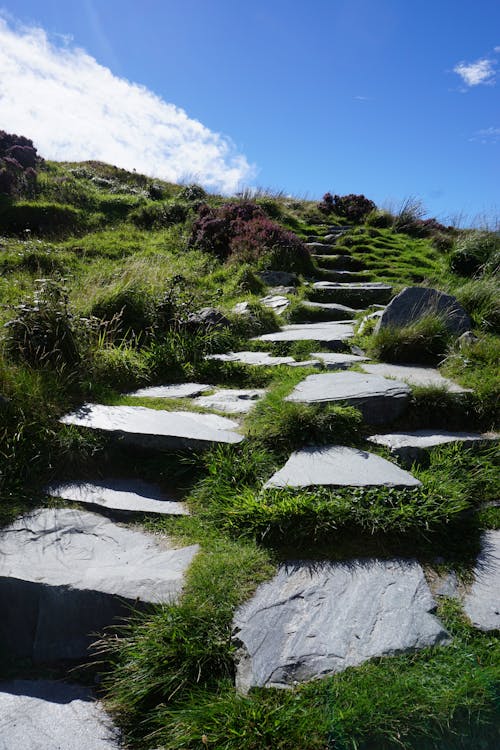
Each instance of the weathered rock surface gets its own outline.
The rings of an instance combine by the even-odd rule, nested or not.
[[[373,364],[363,364],[362,369],[371,374],[383,377],[392,378],[406,382],[410,385],[419,386],[426,386],[443,388],[452,393],[460,393],[467,392],[467,390],[453,381],[442,376],[438,370],[434,368],[409,365],[403,365],[384,363],[377,363]]]
[[[282,688],[341,671],[376,656],[393,655],[449,642],[449,635],[432,612],[436,607],[420,565],[414,561],[392,560],[352,560],[347,563],[299,562],[283,565],[271,581],[260,586],[252,599],[237,610],[233,624],[233,637],[238,644],[236,684],[239,691],[246,692],[253,686]]]
[[[326,352],[316,352],[311,354],[312,358],[320,360],[328,370],[334,370],[347,369],[356,364],[360,364],[366,361],[369,358],[359,355],[346,353]]]
[[[216,360],[224,362],[239,362],[250,365],[259,366],[276,366],[280,365],[295,366],[307,366],[316,367],[320,365],[318,360],[297,361],[292,356],[273,356],[266,352],[244,351],[242,352],[232,352],[224,354],[207,355],[205,359],[212,360]]]
[[[308,300],[301,301],[301,304],[304,308],[320,312],[325,316],[328,315],[330,320],[352,320],[360,310],[344,305],[333,303],[312,302]]]
[[[377,376],[348,371],[346,372],[311,375],[298,384],[286,400],[304,403],[322,403],[345,402],[358,408],[362,413],[364,420],[371,424],[381,424],[392,421],[400,415],[407,405],[410,393],[409,385],[398,381],[385,379]]]
[[[386,284],[374,282],[356,283],[338,283],[326,281],[320,281],[313,284],[308,296],[313,301],[331,302],[344,304],[355,307],[362,307],[377,303],[383,304],[389,301],[392,291],[392,287]]]
[[[258,275],[266,285],[273,287],[278,286],[282,286],[295,285],[297,281],[297,276],[295,273],[284,271],[275,271],[269,270],[260,272]]]
[[[197,396],[211,389],[213,387],[207,384],[191,383],[182,383],[180,384],[174,384],[148,387],[137,390],[128,394],[129,396],[151,398],[188,398]]]
[[[282,314],[290,305],[290,300],[286,296],[280,295],[270,294],[260,299],[261,304],[273,310],[278,314]]]
[[[277,342],[286,341],[303,341],[308,340],[324,342],[332,346],[339,346],[344,341],[353,336],[353,327],[351,323],[325,322],[320,323],[298,324],[284,326],[280,331],[261,335],[250,340]]]
[[[442,316],[449,331],[456,334],[460,334],[471,329],[472,325],[469,316],[454,297],[432,288],[418,287],[405,287],[388,305],[377,326],[377,330],[388,326],[399,327],[408,325],[430,313],[434,313]]]
[[[46,680],[29,681],[25,680],[17,680],[0,683],[0,750],[118,750],[124,746],[120,740],[120,733],[104,710],[101,704],[95,700],[89,690],[80,686]]]
[[[263,397],[265,393],[265,389],[228,389],[220,388],[213,394],[195,399],[195,403],[199,406],[206,408],[212,408],[218,411],[230,413],[248,413],[256,404],[259,399]]]
[[[47,494],[56,497],[93,506],[97,506],[112,511],[150,513],[156,513],[170,515],[185,515],[190,513],[184,504],[170,498],[165,497],[161,490],[156,486],[140,480],[118,479],[111,479],[104,482],[67,482],[49,485],[46,489]]]
[[[196,545],[179,549],[169,548],[167,542],[141,532],[122,527],[99,515],[70,509],[41,509],[19,519],[0,532],[0,610],[0,645],[10,656],[31,658],[36,663],[86,657],[88,645],[95,639],[95,633],[129,614],[131,606],[173,601],[180,593],[184,573],[197,551]]]
[[[275,473],[266,484],[264,488],[305,487],[315,486],[360,487],[382,486],[389,487],[419,487],[421,482],[404,470],[377,455],[361,450],[343,446],[335,445],[331,446],[310,446],[294,452],[282,469]]]
[[[368,329],[372,321],[377,321],[381,317],[383,310],[377,310],[364,316],[361,321],[356,332],[361,335]]]
[[[226,316],[218,309],[211,307],[205,307],[196,312],[189,315],[188,320],[188,324],[192,327],[224,327],[230,325],[230,322]]]
[[[424,429],[413,431],[371,435],[368,440],[373,443],[385,446],[407,466],[417,460],[428,450],[439,445],[456,442],[462,442],[467,446],[500,438],[493,433],[456,432],[441,430]]]
[[[173,450],[187,448],[202,449],[218,443],[237,443],[243,441],[243,436],[237,433],[238,423],[227,418],[216,415],[189,412],[156,410],[137,406],[109,406],[97,404],[86,404],[79,409],[61,419],[61,423],[110,432],[127,442],[149,448]]]
[[[475,579],[468,594],[465,595],[463,604],[464,610],[476,628],[485,631],[500,629],[500,530],[491,530],[484,532],[482,538],[482,550],[477,560],[474,572]]]

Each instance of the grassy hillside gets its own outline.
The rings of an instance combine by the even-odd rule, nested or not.
[[[440,614],[455,637],[451,647],[377,660],[291,691],[255,690],[246,698],[234,694],[230,630],[233,611],[289,554],[334,559],[361,554],[414,556],[431,569],[458,569],[467,581],[483,529],[499,527],[498,509],[481,507],[498,498],[498,458],[493,448],[472,452],[455,446],[434,450],[428,467],[418,469],[423,488],[398,500],[390,490],[375,490],[353,497],[353,493],[270,493],[263,503],[260,485],[294,448],[308,440],[359,445],[366,433],[357,410],[347,407],[314,408],[281,401],[308,369],[261,368],[205,361],[204,354],[251,348],[250,336],[279,329],[281,320],[258,301],[267,290],[257,273],[266,269],[294,271],[301,283],[284,320],[292,320],[308,291],[303,282],[320,273],[303,245],[336,226],[349,228],[338,242],[371,280],[389,280],[396,290],[418,283],[455,293],[473,319],[475,338],[461,345],[431,327],[401,333],[416,358],[430,351],[446,375],[475,390],[459,404],[444,392],[428,389],[414,392],[408,418],[414,426],[465,424],[486,430],[498,428],[499,299],[497,277],[500,241],[494,233],[460,230],[422,219],[410,204],[395,216],[373,209],[360,217],[321,203],[265,194],[228,199],[206,193],[198,186],[173,185],[97,162],[45,163],[38,166],[37,184],[28,195],[0,196],[0,322],[3,332],[0,353],[0,523],[5,524],[23,510],[48,502],[40,488],[54,478],[91,475],[102,462],[164,482],[175,480],[184,488],[193,516],[166,520],[143,519],[147,526],[201,546],[180,605],[155,608],[100,645],[106,664],[101,669],[108,703],[135,748],[299,749],[496,748],[499,647],[496,635],[475,632],[454,602],[442,601]],[[122,394],[136,387],[185,380],[270,388],[267,396],[245,422],[247,441],[240,447],[217,448],[199,457],[151,457],[115,450],[109,440],[58,423],[61,414],[87,400],[109,403],[143,403]],[[228,319],[223,327],[194,326],[189,316],[207,305],[218,308]],[[356,342],[386,360],[402,342],[378,340],[366,332]],[[308,344],[272,348],[306,358]],[[251,315],[236,315],[233,306],[248,300]],[[162,400],[149,407],[169,408]]]

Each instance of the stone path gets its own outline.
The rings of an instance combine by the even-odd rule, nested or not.
[[[369,442],[387,447],[393,455],[406,465],[410,465],[417,460],[431,448],[448,443],[461,442],[468,446],[478,443],[484,443],[489,441],[498,440],[500,436],[493,433],[482,434],[473,432],[457,432],[427,429],[404,432],[400,432],[381,434],[375,434],[368,437]]]
[[[174,549],[159,538],[118,525],[99,515],[77,510],[43,508],[18,519],[10,526],[0,532],[0,599],[3,605],[0,621],[0,642],[10,656],[29,658],[35,663],[85,658],[94,634],[129,614],[131,607],[149,603],[171,602],[181,591],[184,573],[197,551],[197,546]]]
[[[253,598],[237,610],[233,623],[233,638],[238,649],[236,657],[237,666],[236,685],[241,692],[246,692],[252,687],[286,687],[337,672],[362,663],[376,656],[387,656],[449,642],[449,635],[433,613],[435,604],[420,566],[415,561],[395,560],[351,560],[345,563],[314,562],[302,561],[282,565],[274,578],[258,588]]]
[[[320,342],[337,347],[341,347],[345,341],[352,337],[354,333],[352,322],[322,322],[320,323],[296,324],[282,326],[280,331],[261,335],[252,339],[252,341],[275,342],[314,341]]]
[[[194,403],[205,408],[212,408],[218,411],[237,414],[248,413],[255,405],[266,393],[265,389],[235,389],[222,388],[216,389],[213,394],[199,397],[194,400]]]
[[[355,283],[338,283],[327,281],[318,281],[313,283],[308,292],[308,296],[311,301],[322,302],[338,303],[354,307],[365,307],[374,304],[384,304],[389,301],[392,291],[392,287],[386,284],[377,282]]]
[[[309,300],[303,300],[301,303],[301,307],[319,314],[326,320],[326,317],[333,321],[341,321],[352,320],[357,313],[362,311],[358,309],[336,303],[330,303],[312,302]]]
[[[473,625],[481,630],[486,631],[500,629],[500,530],[485,531],[482,537],[482,549],[477,561],[474,573],[474,581],[469,592],[465,595],[463,603],[465,612],[471,620]]]
[[[433,387],[442,388],[447,391],[453,393],[464,393],[469,391],[451,380],[442,376],[438,370],[430,367],[426,367],[383,363],[378,364],[363,364],[362,368],[365,372],[379,376],[400,380],[414,386]]]

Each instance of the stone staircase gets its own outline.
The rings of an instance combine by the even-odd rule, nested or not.
[[[5,614],[0,620],[0,640],[12,655],[40,664],[86,659],[91,639],[134,607],[175,601],[182,591],[183,575],[197,553],[197,546],[178,548],[169,539],[118,523],[144,513],[180,515],[189,511],[178,498],[147,482],[108,478],[103,480],[55,482],[45,490],[53,496],[86,508],[42,508],[21,518],[0,533],[0,598]],[[233,638],[236,648],[236,688],[244,693],[253,686],[286,687],[352,667],[376,656],[387,656],[451,642],[451,637],[434,613],[435,600],[420,564],[413,559],[353,559],[340,562],[299,560],[282,562],[274,579],[258,587],[255,595],[235,612]],[[332,318],[320,323],[305,322],[282,326],[279,332],[255,337],[254,342],[317,342],[317,349],[306,362],[266,352],[248,351],[211,355],[210,359],[259,366],[317,367],[323,371],[304,378],[286,399],[291,402],[311,404],[347,403],[359,408],[367,425],[384,425],[403,415],[415,384],[432,383],[456,392],[464,391],[429,368],[376,365],[348,347],[354,332],[353,316],[371,304],[387,304],[393,292],[389,284],[363,281],[363,265],[351,258],[347,247],[335,243],[349,228],[330,228],[322,238],[310,238],[308,245],[319,275],[309,283],[304,307]],[[142,398],[185,399],[200,409],[218,412],[160,411],[143,406],[110,406],[89,403],[60,420],[79,429],[95,430],[142,449],[169,450],[202,450],[218,444],[240,444],[244,439],[237,416],[248,412],[264,394],[263,389],[227,389],[196,382],[142,389],[131,395]],[[341,445],[303,446],[264,485],[261,492],[306,491],[320,487],[341,488],[387,487],[410,492],[421,484],[408,470],[424,449],[447,442],[489,440],[498,436],[430,430],[371,434],[365,451]],[[48,681],[16,681],[0,685],[0,707],[13,749],[32,732],[33,741],[55,721],[61,733],[60,746],[91,750],[110,750],[122,747],[120,737],[97,703],[82,704],[80,687]],[[484,535],[488,566],[479,560],[475,582],[463,600],[465,609],[476,627],[487,630],[500,627],[500,604],[493,601],[500,582],[500,531]],[[386,445],[403,467],[368,450],[375,445]],[[30,726],[17,722],[18,715],[31,715]],[[349,371],[353,364],[365,372]]]

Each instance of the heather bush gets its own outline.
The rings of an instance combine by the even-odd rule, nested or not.
[[[36,184],[36,168],[41,160],[38,156],[32,141],[23,136],[19,136],[0,130],[0,193],[12,197],[17,197],[22,195],[30,197],[35,194]]]
[[[376,209],[375,203],[362,195],[351,194],[343,196],[335,195],[333,197],[331,193],[326,193],[317,207],[325,214],[334,214],[345,219],[350,223],[355,224],[362,222],[368,214]]]
[[[239,202],[229,202],[217,208],[212,208],[206,204],[202,204],[198,210],[198,216],[193,225],[190,244],[214,255],[221,260],[226,260],[231,253],[231,243],[234,237],[240,234],[245,223],[256,217],[265,218],[264,212],[256,204],[250,201],[241,201]]]

